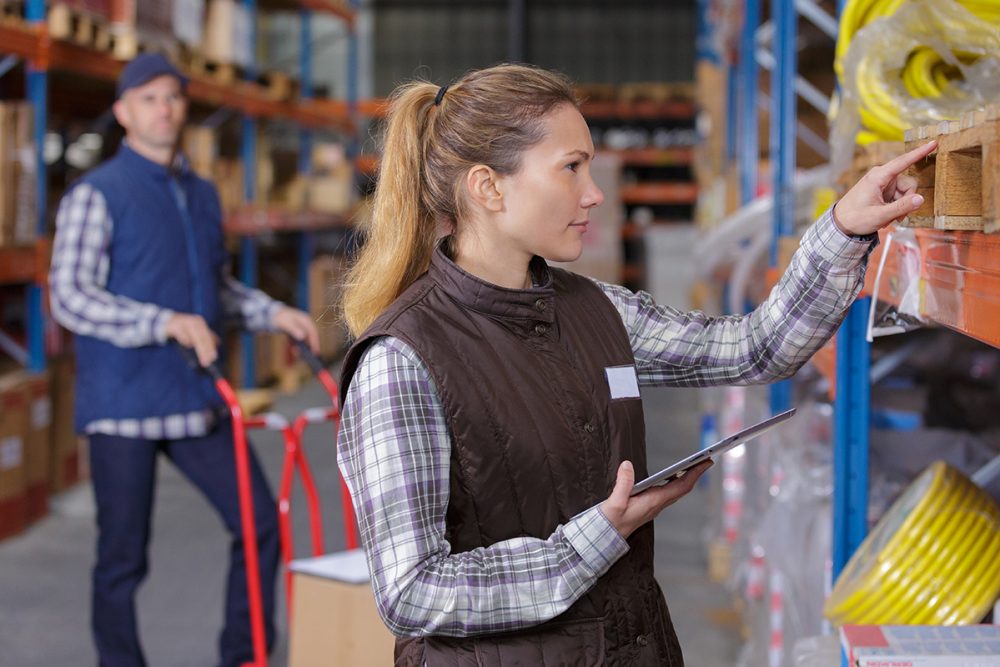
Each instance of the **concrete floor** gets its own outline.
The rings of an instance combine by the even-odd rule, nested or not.
[[[0,543],[0,667],[54,667],[97,663],[89,633],[89,576],[94,550],[94,511],[89,484],[82,484],[52,500],[51,514],[22,535]],[[223,582],[228,546],[220,523],[199,494],[167,463],[159,467],[150,575],[139,594],[140,625],[147,659],[154,667],[208,667],[216,661],[216,635],[222,619]],[[668,510],[658,520],[656,572],[670,605],[689,667],[730,667],[736,663],[740,640],[727,594],[721,586],[708,582],[702,532],[708,513],[704,487]],[[694,390],[644,389],[651,470],[690,453],[698,444],[698,404]],[[306,445],[322,498],[338,499],[332,432],[318,425],[306,433]],[[275,488],[281,465],[281,441],[270,434],[258,434],[254,437],[258,453]],[[299,393],[278,399],[275,410],[292,416],[305,407],[325,404],[325,394],[312,382]],[[329,551],[344,547],[338,503],[332,501],[324,518]],[[279,626],[283,633],[270,665],[284,667],[287,653],[283,604]],[[295,529],[301,555],[307,551],[304,520]]]

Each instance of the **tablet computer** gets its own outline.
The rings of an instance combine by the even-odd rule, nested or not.
[[[786,421],[796,413],[796,409],[792,408],[784,412],[777,414],[725,438],[667,467],[636,484],[633,488],[631,495],[635,495],[652,487],[662,485],[681,477],[690,469],[707,460],[714,459],[732,448],[745,443]]]

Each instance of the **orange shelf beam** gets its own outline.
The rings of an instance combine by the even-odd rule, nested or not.
[[[907,289],[916,289],[922,315],[935,322],[995,347],[1000,347],[1000,235],[971,232],[913,229],[917,246],[902,244],[895,238],[889,249],[878,291],[879,299],[898,306]],[[878,258],[873,256],[868,273],[877,274]],[[869,293],[872,285],[865,285]]]
[[[694,204],[697,200],[697,184],[682,182],[649,182],[626,185],[621,188],[621,198],[623,203],[629,205],[659,205],[682,204]]]
[[[593,120],[610,120],[614,119],[629,120],[676,120],[693,119],[695,115],[695,105],[688,102],[659,102],[647,101],[625,102],[583,102],[580,108],[585,118]]]
[[[46,33],[40,25],[30,25],[26,23],[18,23],[11,21],[2,21],[0,25],[0,53],[15,55],[23,59],[32,61],[38,64],[42,56],[42,50],[41,45]]]
[[[614,153],[621,157],[622,162],[625,166],[646,167],[675,167],[689,166],[693,160],[693,148],[677,148],[663,149],[649,148],[646,149],[610,150],[598,152]]]
[[[47,276],[51,251],[51,240],[46,238],[38,242],[33,246],[20,246],[0,248],[0,285],[24,284],[32,282],[44,284]]]
[[[360,173],[367,175],[373,175],[377,172],[379,165],[380,157],[376,155],[359,155],[355,160],[355,166]]]
[[[286,119],[308,127],[334,128],[353,133],[353,125],[345,109],[321,100],[279,101],[269,99],[263,88],[254,83],[238,82],[233,85],[223,85],[209,78],[192,76],[188,91],[190,98],[194,101],[213,106],[225,106],[259,118]],[[42,28],[27,25],[21,26],[11,23],[1,23],[0,28],[0,52],[14,54],[30,60],[40,67],[74,73],[109,82],[115,82],[124,64],[104,53],[62,40],[49,40],[46,31]]]
[[[233,212],[227,216],[223,229],[228,233],[246,236],[275,232],[312,231],[327,229],[346,228],[352,226],[352,214],[340,215],[307,211],[286,211],[275,209],[249,207]]]
[[[336,0],[298,0],[298,4],[304,9],[320,12],[336,16],[344,20],[353,27],[356,17],[356,12],[344,3]]]

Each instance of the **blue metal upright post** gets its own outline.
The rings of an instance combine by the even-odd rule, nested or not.
[[[248,205],[254,203],[256,192],[256,121],[244,113],[242,121],[241,159],[244,172],[244,196]],[[254,287],[257,282],[258,262],[255,238],[245,235],[240,242],[241,262],[240,280],[247,286]],[[254,335],[248,332],[242,336],[243,374],[243,387],[250,388],[256,386],[256,377],[254,343]],[[250,50],[251,56],[246,76],[251,80],[256,78],[256,0],[243,0],[243,4],[250,16]]]
[[[47,91],[48,81],[48,71],[37,67],[37,63],[28,61],[27,66],[27,97],[32,106],[34,124],[36,196],[36,234],[40,240],[48,234],[47,223],[47,170],[44,158],[44,148],[47,125],[48,99]],[[37,372],[44,370],[46,365],[45,344],[45,319],[43,286],[35,282],[28,287],[27,298],[27,327],[29,370]],[[26,19],[33,24],[43,23],[45,19],[45,0],[29,0],[26,7]]]
[[[309,312],[310,280],[310,264],[315,253],[315,240],[312,232],[304,231],[300,233],[298,249],[297,302],[299,309]],[[311,11],[303,8],[300,12],[300,87],[302,100],[313,97],[312,74],[312,30]],[[299,135],[298,169],[300,176],[308,177],[312,171],[312,158],[313,132],[308,129],[301,129]]]
[[[773,175],[774,214],[772,240],[770,251],[770,266],[776,267],[779,256],[780,238],[794,235],[794,177],[796,162],[796,145],[797,101],[794,83],[797,73],[797,13],[794,0],[772,0],[771,14],[775,29],[773,45],[776,63],[771,78],[771,99],[770,150]],[[771,413],[781,412],[790,408],[792,403],[792,384],[790,379],[772,385],[770,393]]]
[[[756,198],[759,149],[757,101],[758,79],[758,69],[756,59],[756,32],[760,23],[760,0],[746,0],[744,7],[744,22],[741,35],[739,61],[739,151],[741,203],[745,205]]]
[[[870,346],[865,337],[871,297],[860,299],[852,305],[837,335],[836,394],[834,408],[834,531],[832,567],[835,578],[867,535],[870,399]]]

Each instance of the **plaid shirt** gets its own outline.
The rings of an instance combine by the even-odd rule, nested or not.
[[[548,539],[517,538],[456,555],[445,538],[451,440],[444,411],[430,375],[414,351],[398,339],[385,337],[376,340],[365,354],[347,391],[338,441],[338,457],[356,508],[378,608],[393,634],[402,636],[486,634],[531,626],[558,616],[580,598],[629,548],[597,506],[585,511],[556,529]],[[635,355],[639,382],[644,385],[695,386],[768,383],[793,375],[834,332],[862,286],[867,257],[877,241],[874,237],[849,238],[837,228],[828,210],[807,232],[789,268],[765,302],[747,316],[713,317],[656,305],[648,294],[597,282],[622,316]]]
[[[84,182],[76,186],[63,198],[56,219],[56,232],[49,278],[51,311],[56,321],[75,334],[95,337],[120,347],[138,347],[166,344],[165,325],[175,312],[152,303],[142,303],[106,290],[110,266],[109,247],[114,225],[102,193]],[[85,432],[148,439],[177,439],[202,436],[211,430],[217,416],[210,410],[143,419],[101,420],[85,425]],[[225,317],[251,330],[268,330],[280,304],[258,290],[250,289],[234,279],[227,269],[221,279],[221,301]]]

